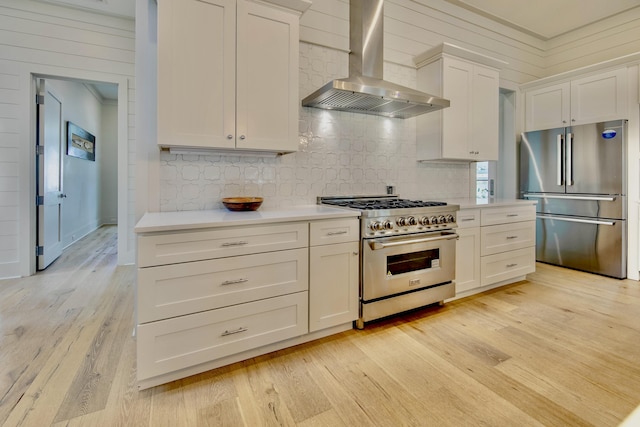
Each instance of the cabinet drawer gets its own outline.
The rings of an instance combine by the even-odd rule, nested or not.
[[[535,220],[535,205],[525,205],[523,206],[495,207],[496,208],[485,208],[481,210],[481,226],[518,222],[522,221]]]
[[[241,228],[235,227],[177,232],[171,232],[149,235],[140,235],[138,239],[138,267],[144,267],[210,259],[306,247],[308,246],[308,222],[301,223],[246,226]]]
[[[481,228],[481,255],[484,256],[523,248],[531,246],[535,246],[535,221],[524,221],[524,222],[496,225],[484,227]]]
[[[185,316],[139,325],[137,329],[138,351],[137,362],[138,380],[146,379],[266,345],[290,338],[302,335],[308,332],[308,292],[298,293]]]
[[[310,223],[310,245],[313,246],[338,243],[357,241],[359,240],[359,231],[360,221],[356,218],[343,219],[319,221],[314,221]]]
[[[308,248],[299,249],[179,264],[138,269],[138,324],[247,302],[307,290],[308,286]]]
[[[480,227],[480,209],[463,209],[458,212],[456,217],[456,221],[458,228],[465,228]]]
[[[514,251],[481,257],[481,287],[527,274],[535,271],[535,247],[527,247],[529,248],[519,249]]]

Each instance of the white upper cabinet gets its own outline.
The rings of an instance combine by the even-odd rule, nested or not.
[[[525,94],[525,130],[530,131],[556,128],[575,125],[627,118],[627,96],[626,69],[622,68],[563,82],[527,90]]]
[[[158,144],[162,146],[213,149],[288,152],[297,151],[299,30],[299,16],[311,3],[307,0],[285,1],[285,8],[276,0],[277,7],[264,2],[244,0],[160,0],[158,11]]]
[[[417,81],[417,89],[449,99],[451,106],[436,112],[425,114],[417,117],[417,152],[418,160],[449,160],[476,161],[497,160],[499,148],[499,71],[497,67],[505,63],[446,43],[431,50],[415,59],[418,68]]]

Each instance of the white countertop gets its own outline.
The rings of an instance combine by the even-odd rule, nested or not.
[[[141,233],[218,227],[237,226],[284,222],[356,217],[360,216],[360,212],[346,209],[315,205],[307,205],[305,206],[296,206],[285,208],[277,208],[269,209],[261,208],[256,211],[240,212],[233,212],[225,209],[189,211],[146,213],[135,226],[134,232]]]
[[[515,206],[524,204],[533,205],[537,204],[537,200],[513,199],[504,199],[500,198],[486,199],[464,198],[458,198],[454,199],[443,199],[442,201],[452,204],[456,204],[460,206],[460,209],[466,209],[487,207],[510,206]]]

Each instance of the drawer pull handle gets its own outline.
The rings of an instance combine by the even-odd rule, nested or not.
[[[340,235],[349,233],[345,230],[340,230],[342,231],[328,232],[327,235],[329,236]]]
[[[250,280],[247,278],[240,278],[242,279],[229,280],[222,282],[221,285],[229,285],[243,283],[247,282]]]
[[[506,239],[516,239],[519,237],[517,236],[507,236]]]
[[[473,221],[476,219],[474,218],[464,218],[460,220],[462,222],[469,221]]]
[[[508,214],[505,216],[510,217],[516,217],[520,215],[516,214]]]
[[[220,335],[222,336],[226,336],[244,332],[248,330],[248,328],[244,327],[240,327],[240,328],[233,330],[226,330]]]
[[[222,243],[221,247],[225,247],[238,246],[247,245],[248,243],[248,241],[238,241],[236,242],[228,242]]]
[[[515,263],[511,263],[513,264],[507,264],[506,266],[507,268],[511,268],[516,266],[519,264]]]

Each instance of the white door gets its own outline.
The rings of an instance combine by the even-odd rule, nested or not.
[[[63,135],[62,102],[49,88],[45,87],[45,79],[40,79],[38,83],[38,111],[37,184],[38,207],[37,212],[37,270],[43,270],[62,254],[61,217],[62,202],[65,197],[62,186],[62,149]]]

